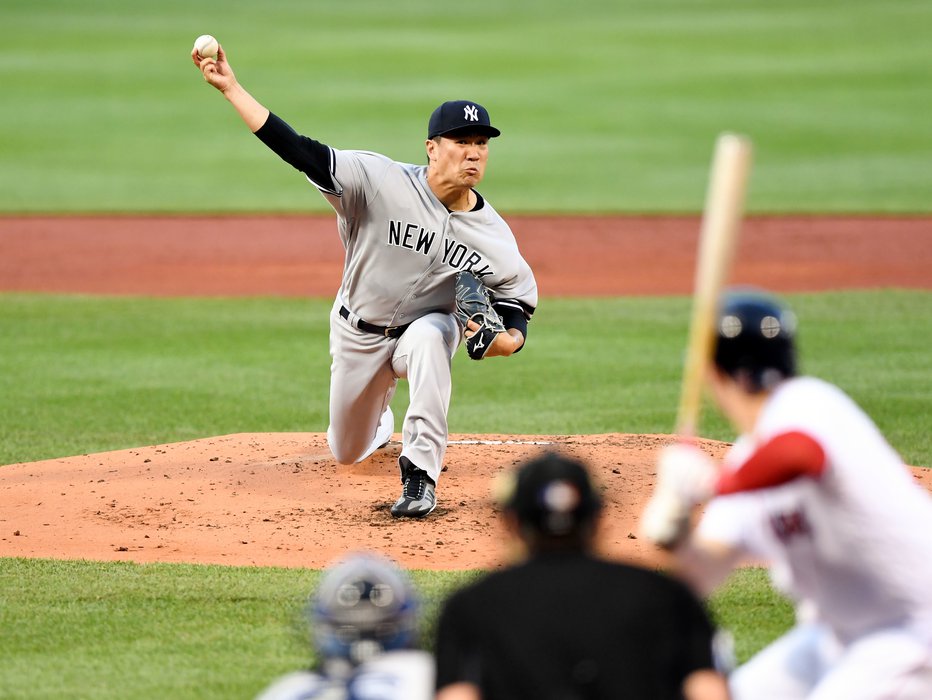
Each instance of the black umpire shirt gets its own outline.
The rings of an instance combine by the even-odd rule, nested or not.
[[[451,595],[441,611],[436,640],[437,688],[463,681],[479,686],[484,700],[570,700],[592,698],[639,700],[682,699],[682,681],[693,671],[714,668],[712,652],[713,627],[701,602],[680,582],[656,572],[577,553],[541,554],[519,565],[492,573]]]

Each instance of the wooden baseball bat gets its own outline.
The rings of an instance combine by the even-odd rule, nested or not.
[[[692,309],[676,427],[677,435],[695,437],[698,426],[704,374],[712,356],[715,333],[714,324],[719,296],[730,271],[738,237],[751,158],[751,144],[747,137],[723,132],[717,139],[701,227],[696,268]]]

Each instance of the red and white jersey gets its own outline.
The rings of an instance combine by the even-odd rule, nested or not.
[[[908,627],[932,643],[932,498],[917,482],[868,416],[837,387],[817,379],[802,376],[782,383],[765,404],[752,433],[741,436],[725,458],[723,482],[732,484],[708,504],[697,532],[700,539],[725,543],[769,564],[774,584],[799,603],[812,604],[820,620],[830,625],[843,641],[883,627]],[[794,444],[794,438],[818,454],[818,460],[807,456],[808,466],[789,479],[787,466],[798,456],[788,456],[781,460],[773,445]],[[757,470],[753,483],[742,479],[741,470],[750,464]],[[774,475],[771,485],[760,478],[769,471]]]

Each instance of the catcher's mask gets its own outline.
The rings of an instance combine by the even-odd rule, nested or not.
[[[548,453],[523,464],[515,473],[505,476],[499,486],[498,499],[504,509],[514,513],[521,525],[550,538],[577,536],[583,526],[592,522],[601,508],[601,498],[594,488],[586,468],[581,462],[553,453]]]
[[[343,658],[354,666],[385,651],[413,647],[416,638],[417,608],[414,588],[404,572],[385,557],[369,553],[353,553],[330,567],[324,574],[319,587],[309,606],[309,612],[314,641],[321,654],[326,658]]]
[[[744,384],[747,389],[755,393],[772,389],[777,383],[796,374],[796,351],[795,347],[796,317],[787,306],[775,297],[755,288],[744,287],[731,289],[722,295],[717,318],[714,363],[721,371]]]

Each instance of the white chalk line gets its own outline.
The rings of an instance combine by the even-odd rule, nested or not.
[[[453,441],[448,441],[448,445],[534,445],[550,445],[555,444],[551,441],[516,440],[457,440]]]

